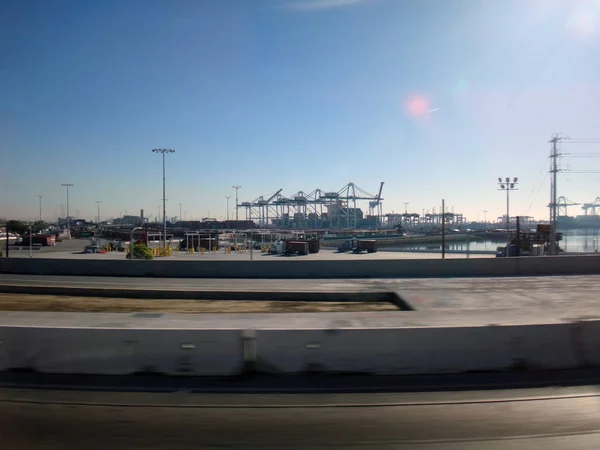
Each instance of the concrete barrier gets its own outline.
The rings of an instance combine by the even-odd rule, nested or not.
[[[243,369],[242,334],[236,330],[183,330],[62,328],[0,327],[0,370],[30,370],[45,373],[124,375],[139,373],[156,373],[172,375],[196,375],[219,376],[236,375]]]
[[[226,329],[120,328],[62,328],[23,326],[0,326],[0,370],[30,370],[45,373],[120,375],[139,373],[155,373],[175,375],[233,376],[250,369],[274,374],[290,374],[314,371],[334,373],[393,374],[427,374],[517,370],[560,369],[600,366],[600,320],[545,324],[498,326],[308,329]]]
[[[588,366],[590,361],[577,349],[578,345],[572,336],[573,323],[515,326],[432,328],[321,330],[257,330],[256,345],[258,358],[257,368],[272,373],[299,373],[314,370],[318,371],[375,374],[422,374],[455,373],[474,371],[500,371],[520,369],[567,369]]]
[[[318,260],[224,261],[167,261],[163,260],[141,261],[116,260],[112,261],[54,259],[42,258],[0,258],[0,273],[13,274],[109,276],[148,277],[215,278],[337,278],[360,277],[452,277],[557,275],[580,274],[600,274],[600,255],[506,258],[492,258],[432,260],[338,260],[334,261]]]

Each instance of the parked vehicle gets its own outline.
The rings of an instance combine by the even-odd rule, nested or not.
[[[360,253],[364,251],[368,253],[372,253],[376,252],[378,247],[377,240],[351,239],[350,239],[343,242],[338,248],[338,252],[347,252],[351,251],[354,253]]]
[[[269,249],[269,254],[283,254],[285,250],[285,241],[283,240],[278,240],[271,244],[271,245]]]
[[[272,244],[269,250],[269,254],[277,254],[290,255],[295,254],[302,255],[306,255],[310,252],[310,248],[309,241],[299,240],[278,240]]]
[[[30,235],[23,235],[21,241],[17,244],[22,246],[30,245],[43,246],[54,246],[56,243],[56,236],[49,234],[33,234],[30,239]]]
[[[297,241],[289,240],[285,242],[285,249],[284,254],[287,255],[295,254],[302,255],[307,255],[309,252],[309,243],[306,241]]]
[[[357,240],[356,245],[354,249],[354,253],[359,253],[365,251],[369,253],[373,253],[377,251],[378,247],[378,243],[377,240]]]

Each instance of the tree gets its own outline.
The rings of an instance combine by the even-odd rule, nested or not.
[[[133,247],[133,251],[134,259],[153,259],[153,257],[151,249],[147,247],[145,243],[136,243]],[[128,253],[126,257],[126,258],[130,259],[132,254]]]
[[[9,220],[7,223],[8,232],[12,233],[21,234],[19,235],[25,234],[28,230],[28,225],[24,222],[16,220]]]
[[[48,224],[43,221],[39,221],[39,220],[35,222],[34,222],[32,226],[32,230],[35,232],[40,232],[43,230],[48,228]]]

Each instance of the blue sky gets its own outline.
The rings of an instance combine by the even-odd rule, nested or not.
[[[546,218],[549,189],[547,172],[550,135],[560,132],[573,137],[600,137],[600,0],[144,0],[6,0],[0,7],[0,147],[1,153],[0,216],[32,219],[38,215],[38,194],[43,194],[44,217],[55,218],[67,196],[60,183],[73,183],[70,210],[90,219],[96,215],[95,201],[100,199],[103,218],[141,210],[156,215],[162,194],[160,157],[150,152],[155,147],[170,147],[178,152],[167,157],[167,215],[179,215],[179,202],[189,218],[225,216],[225,196],[234,194],[231,185],[241,185],[239,201],[248,201],[283,188],[283,194],[315,190],[336,191],[350,181],[373,193],[384,180],[384,212],[403,211],[405,201],[414,213],[440,205],[442,200],[471,219],[499,216],[505,209],[505,196],[496,190],[497,176],[519,176],[521,189],[511,197],[511,213]],[[560,174],[559,194],[577,202],[589,202],[600,195],[600,174]],[[600,169],[600,159],[564,159],[563,165],[576,169]],[[563,150],[573,152],[600,152],[600,146],[565,144]]]

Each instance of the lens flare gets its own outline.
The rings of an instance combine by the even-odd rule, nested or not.
[[[425,97],[421,96],[413,96],[408,99],[405,106],[406,113],[410,116],[415,117],[422,116],[427,114],[431,111],[430,102]]]

